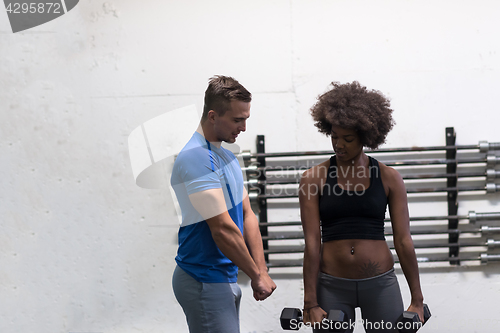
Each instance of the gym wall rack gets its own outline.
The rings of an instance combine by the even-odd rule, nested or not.
[[[479,212],[471,211],[466,215],[458,215],[458,192],[467,192],[482,196],[500,192],[500,184],[495,183],[500,177],[500,171],[494,168],[500,164],[500,142],[492,143],[482,141],[475,145],[456,145],[456,134],[453,126],[445,129],[446,146],[389,148],[365,151],[387,165],[394,167],[403,177],[409,198],[416,196],[419,200],[434,201],[436,195],[446,197],[448,216],[430,216],[410,217],[412,238],[416,249],[423,249],[430,253],[417,253],[418,263],[439,262],[447,262],[451,265],[459,265],[463,261],[478,261],[482,264],[500,260],[500,252],[495,249],[500,249],[500,239],[495,239],[500,233],[500,212]],[[264,253],[268,267],[302,267],[302,259],[290,258],[280,259],[274,255],[287,254],[298,256],[303,253],[303,235],[300,221],[268,221],[269,204],[288,198],[288,205],[298,210],[298,186],[302,172],[334,155],[332,151],[281,152],[265,153],[265,136],[257,135],[257,153],[243,152],[241,156],[245,164],[246,182],[252,204],[258,212],[259,222],[264,248]],[[385,233],[389,247],[393,250],[391,219],[386,219]],[[432,239],[421,239],[420,236],[430,236]],[[458,222],[467,219],[468,223]],[[397,263],[398,259],[393,251]]]

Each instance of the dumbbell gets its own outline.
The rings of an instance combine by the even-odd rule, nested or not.
[[[283,308],[280,318],[281,326],[284,330],[299,330],[302,325],[303,327],[303,318],[302,311],[297,308]],[[330,310],[328,317],[325,320],[329,322],[322,322],[319,328],[324,328],[328,327],[330,332],[345,332],[347,328],[346,323],[348,324],[348,320],[347,316],[343,311],[339,310]]]
[[[413,333],[417,332],[420,327],[427,322],[427,320],[431,317],[431,313],[426,303],[423,307],[424,313],[424,322],[420,325],[417,323],[421,323],[420,319],[417,313],[408,311],[404,311],[400,316],[397,321],[397,326],[399,333]]]

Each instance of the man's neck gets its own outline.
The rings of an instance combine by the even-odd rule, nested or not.
[[[205,139],[218,148],[220,148],[221,144],[221,142],[216,140],[214,135],[209,127],[204,125],[200,123],[196,131],[197,132],[202,135]]]

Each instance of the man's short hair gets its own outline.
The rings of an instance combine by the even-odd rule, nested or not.
[[[214,110],[219,116],[223,116],[227,110],[229,110],[231,101],[236,100],[246,102],[251,102],[251,93],[236,80],[232,77],[217,75],[209,79],[209,84],[205,93],[204,106],[201,122],[203,122],[207,119],[209,110]]]

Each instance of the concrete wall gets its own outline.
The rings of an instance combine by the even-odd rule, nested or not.
[[[12,34],[5,11],[0,10],[0,230],[0,332],[53,332],[187,332],[184,316],[171,291],[178,223],[169,189],[147,190],[134,185],[126,138],[139,124],[173,109],[194,103],[200,111],[208,77],[217,74],[233,75],[253,93],[252,113],[246,133],[237,138],[239,147],[255,151],[255,135],[266,134],[268,152],[330,149],[329,140],[316,132],[308,112],[316,96],[326,90],[330,81],[356,81],[390,95],[397,123],[385,146],[444,145],[444,127],[455,126],[458,144],[476,144],[481,140],[500,142],[498,100],[500,85],[500,3],[486,0],[397,1],[393,0],[359,1],[332,0],[179,1],[81,0],[77,7],[60,18],[24,32]],[[420,332],[496,332],[498,323],[496,308],[500,284],[498,265],[422,268],[421,277],[424,294],[435,316]],[[241,332],[281,332],[278,319],[282,306],[302,306],[302,284],[300,270],[274,270],[278,289],[270,300],[254,302],[247,278],[239,276],[244,295],[241,313]],[[499,195],[460,198],[459,213],[498,211]],[[411,215],[446,215],[446,201],[438,200],[433,205],[412,203]],[[397,270],[405,302],[409,303],[409,292],[401,270]],[[296,211],[282,214],[291,219],[299,217]]]

